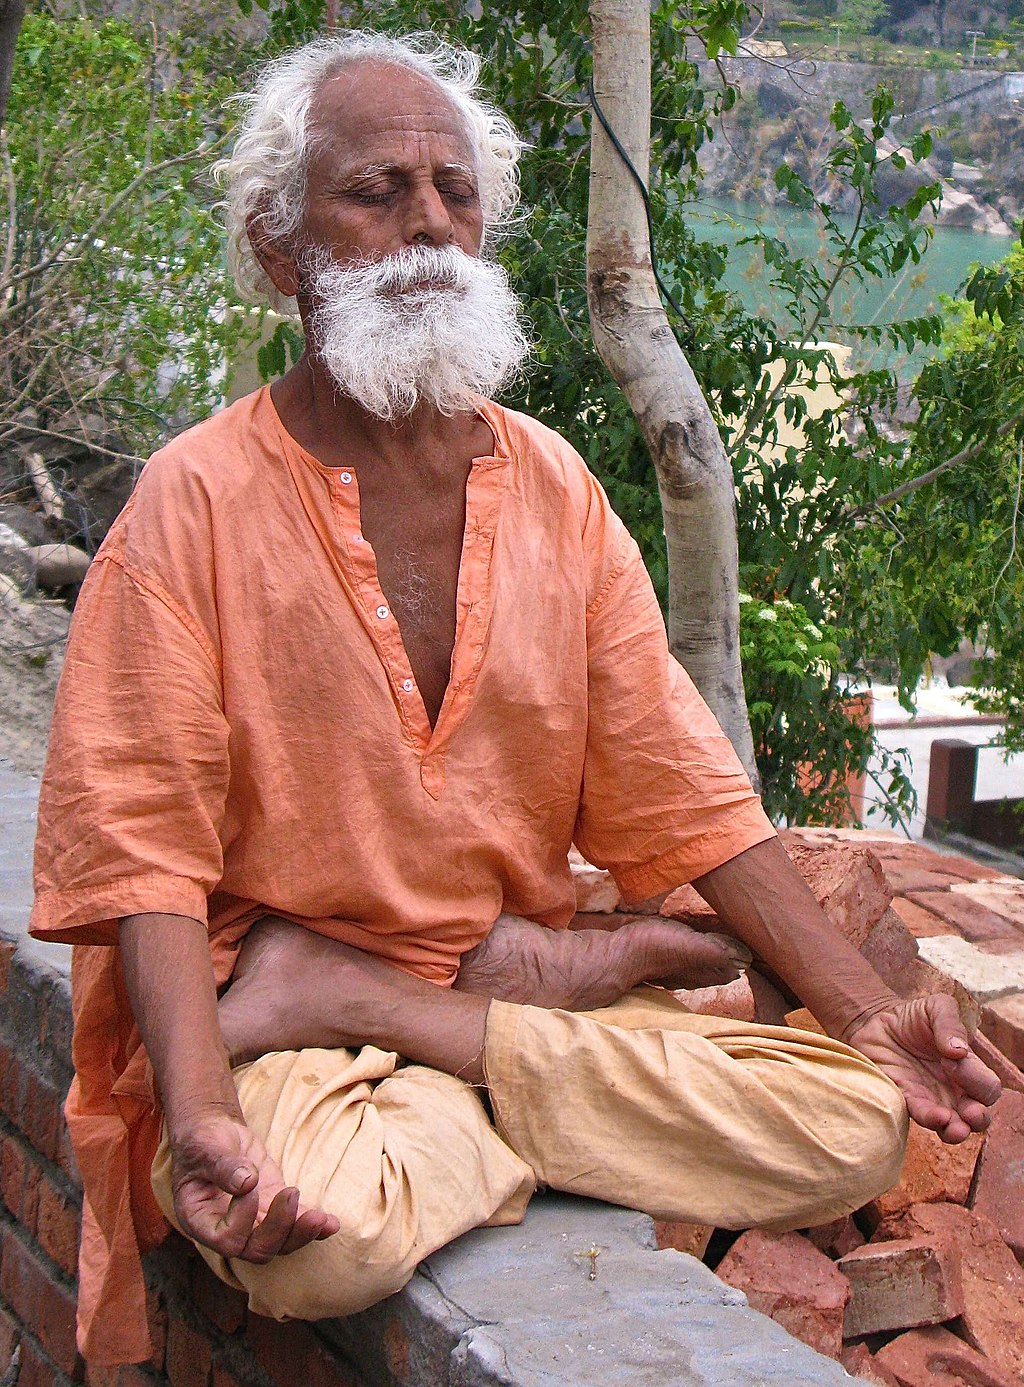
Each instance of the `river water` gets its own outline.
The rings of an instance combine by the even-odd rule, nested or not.
[[[974,264],[992,264],[1006,256],[1014,243],[1010,238],[938,226],[919,265],[909,264],[896,279],[869,280],[863,288],[851,284],[837,295],[835,318],[838,323],[882,323],[927,313],[937,307],[939,294],[956,295]],[[788,332],[794,328],[780,297],[772,290],[757,249],[736,244],[758,227],[782,238],[796,256],[821,258],[823,243],[820,226],[810,213],[786,206],[772,208],[726,199],[702,201],[688,213],[689,224],[699,238],[731,248],[724,284],[739,294],[747,310],[772,320]],[[827,336],[843,336],[836,329],[828,329]],[[839,219],[844,231],[853,222]]]

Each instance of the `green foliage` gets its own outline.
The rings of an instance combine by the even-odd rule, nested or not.
[[[9,177],[7,181],[10,258],[0,269],[0,441],[31,443],[47,436],[117,438],[116,450],[140,456],[178,427],[216,407],[225,353],[239,334],[222,312],[233,296],[223,268],[223,239],[206,179],[211,151],[221,132],[220,106],[230,83],[208,75],[198,45],[187,56],[116,21],[58,20],[37,13],[26,18],[19,40],[8,114]]]
[[[783,597],[770,602],[740,593],[740,639],[746,697],[764,797],[776,818],[805,822],[831,823],[847,819],[857,808],[850,800],[874,746],[863,695],[850,694],[844,677],[842,648],[848,633],[840,630],[825,630],[810,620],[806,608]],[[885,793],[894,803],[904,803],[912,793],[901,756],[881,752],[880,757],[888,782]]]

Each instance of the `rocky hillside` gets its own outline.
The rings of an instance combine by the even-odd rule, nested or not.
[[[865,111],[873,88],[881,81],[895,91],[898,111],[907,117],[893,125],[892,150],[924,124],[936,135],[932,158],[924,164],[901,171],[889,164],[878,186],[884,205],[902,204],[920,184],[941,179],[945,190],[938,223],[1010,237],[1024,212],[1024,103],[1012,99],[1013,75],[955,74],[963,80],[953,83],[948,76],[873,67],[869,64],[835,63],[778,67],[749,58],[730,63],[728,76],[739,86],[742,96],[718,137],[702,151],[706,192],[712,196],[731,196],[768,206],[785,200],[773,181],[779,163],[787,162],[821,195],[853,206],[852,194],[841,195],[829,183],[824,161],[833,135],[828,118],[833,101],[841,97],[857,115]]]

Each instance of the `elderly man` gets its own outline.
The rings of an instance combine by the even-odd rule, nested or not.
[[[517,140],[507,122],[474,99],[475,60],[441,47],[349,34],[284,56],[262,78],[224,178],[242,282],[298,305],[308,349],[286,377],[180,437],[153,459],[91,568],[75,617],[41,802],[34,933],[75,943],[76,1077],[67,1112],[86,1187],[79,1339],[86,1358],[111,1364],[147,1356],[140,1255],[174,1223],[259,1313],[310,1318],[354,1311],[401,1287],[423,1257],[473,1225],[517,1222],[538,1183],[724,1227],[815,1225],[854,1208],[896,1180],[908,1112],[953,1142],[984,1126],[998,1089],[945,998],[901,1002],[832,930],[788,861],[724,737],[667,650],[660,615],[634,544],[575,452],[549,430],[490,401],[526,352],[514,297],[480,248],[514,205]],[[648,916],[607,935],[565,931],[574,909],[567,855],[573,840],[637,902],[693,880],[742,945]],[[734,977],[745,944],[786,980],[836,1039],[690,1014],[651,982],[695,985]]]

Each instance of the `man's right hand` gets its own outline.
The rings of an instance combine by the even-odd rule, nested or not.
[[[172,1143],[172,1188],[176,1217],[181,1228],[189,1237],[226,1257],[259,1263],[296,1251],[315,1240],[326,1239],[338,1231],[339,1219],[317,1208],[301,1209],[298,1189],[286,1185],[280,1170],[267,1154],[261,1142],[243,1123],[225,1114],[215,1114],[199,1120],[185,1135]]]

